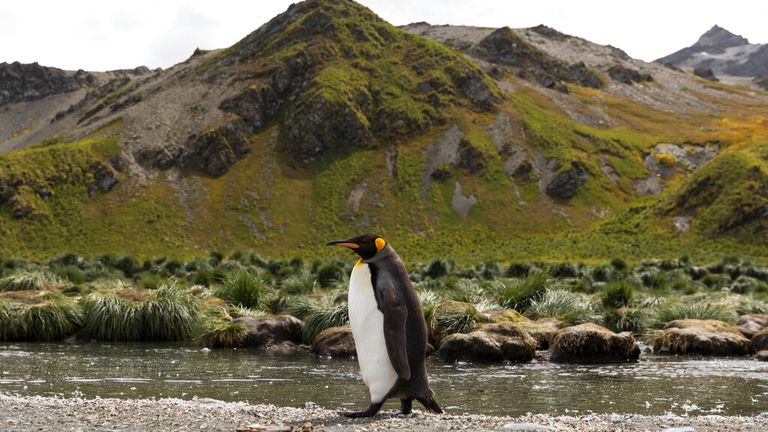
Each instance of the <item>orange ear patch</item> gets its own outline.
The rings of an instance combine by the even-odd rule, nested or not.
[[[376,238],[375,243],[376,249],[377,247],[377,252],[381,251],[386,245],[386,241],[382,238],[378,237],[380,238]]]

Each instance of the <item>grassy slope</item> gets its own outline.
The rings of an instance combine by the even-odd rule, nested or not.
[[[127,253],[142,257],[162,255],[186,257],[210,250],[252,249],[269,256],[326,256],[337,252],[320,246],[328,240],[347,237],[363,230],[380,232],[413,261],[440,256],[470,261],[493,258],[505,260],[601,260],[617,256],[632,260],[687,255],[704,261],[726,254],[765,256],[768,242],[743,230],[728,231],[726,236],[712,237],[711,224],[730,216],[714,210],[715,215],[695,222],[692,232],[681,235],[672,234],[670,218],[680,213],[674,198],[690,193],[691,180],[672,179],[672,187],[660,197],[638,198],[633,193],[632,180],[648,176],[641,157],[656,143],[721,141],[725,153],[718,160],[739,159],[738,167],[756,166],[765,173],[764,137],[768,135],[768,108],[727,105],[724,112],[714,117],[676,117],[590,89],[569,85],[571,92],[585,104],[598,104],[622,124],[610,130],[575,124],[542,94],[520,86],[519,92],[500,96],[498,108],[523,121],[528,144],[549,157],[583,162],[591,179],[574,199],[558,208],[538,191],[537,185],[509,179],[486,131],[496,114],[474,110],[450,85],[459,69],[472,66],[446,47],[399,31],[382,21],[373,21],[361,7],[335,24],[346,30],[362,27],[364,37],[341,31],[337,40],[287,38],[301,29],[301,19],[290,26],[263,59],[241,66],[246,72],[270,68],[303,49],[310,56],[329,55],[329,60],[318,67],[312,84],[302,98],[322,97],[332,102],[346,104],[377,132],[371,149],[341,150],[303,167],[287,159],[278,118],[252,138],[252,152],[218,179],[187,173],[180,178],[163,171],[151,183],[140,186],[124,179],[113,191],[90,199],[81,181],[59,182],[49,202],[28,194],[42,217],[13,221],[6,205],[0,209],[0,254],[43,257],[69,250],[84,254]],[[103,160],[117,151],[119,125],[85,140],[0,155],[0,176],[20,170],[42,178],[68,164],[76,168],[93,160]],[[486,156],[488,168],[475,176],[454,168],[450,180],[432,182],[428,201],[421,201],[423,150],[452,124],[457,124],[471,144]],[[474,194],[479,202],[463,220],[450,209],[455,180],[461,181],[464,195]],[[371,92],[380,111],[400,119],[387,128],[376,124],[376,113],[361,111],[355,93]],[[431,81],[441,102],[452,106],[437,111],[414,89],[423,80]],[[351,190],[367,180],[367,190],[356,215],[346,207]],[[397,177],[389,177],[384,149],[394,139],[398,146]],[[598,157],[605,154],[621,178],[615,186],[600,172]],[[715,174],[713,181],[752,191],[739,170],[726,178]],[[705,84],[726,92],[741,91],[719,84]],[[515,198],[513,181],[519,189],[524,206]],[[607,221],[594,216],[597,210],[608,213]],[[725,193],[718,209],[729,205]]]

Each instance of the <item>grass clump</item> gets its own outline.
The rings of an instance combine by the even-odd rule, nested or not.
[[[603,317],[603,322],[606,327],[615,332],[623,332],[627,331],[635,333],[640,333],[645,329],[647,316],[642,310],[633,308],[622,307],[617,309],[609,309],[604,312]]]
[[[261,278],[245,270],[239,270],[228,275],[224,281],[223,286],[217,293],[217,295],[233,305],[250,308],[255,308],[259,307],[268,290],[266,282]]]
[[[0,341],[39,341],[43,342],[61,340],[75,333],[83,325],[83,316],[79,307],[73,300],[51,293],[47,293],[29,298],[28,303],[12,302],[0,298]]]
[[[730,323],[734,323],[737,317],[733,308],[727,305],[702,301],[689,301],[691,302],[677,303],[663,305],[657,309],[654,319],[654,327],[660,328],[669,322],[676,320],[685,319],[716,320]]]
[[[129,289],[92,293],[83,300],[85,323],[82,333],[85,337],[103,341],[174,341],[185,340],[191,337],[197,311],[196,300],[174,285],[164,285],[152,293],[142,290]]]
[[[66,279],[45,271],[39,270],[21,270],[0,279],[0,291],[51,290],[56,290],[69,284]]]
[[[592,309],[590,303],[578,295],[564,290],[554,289],[547,289],[542,296],[531,301],[528,312],[533,318],[548,317],[555,318],[565,323],[573,325],[589,322],[592,316]]]
[[[498,280],[491,288],[493,300],[502,307],[515,309],[521,311],[528,307],[533,300],[541,296],[546,290],[549,276],[547,272],[539,271],[530,273],[525,279],[516,279]]]
[[[619,280],[608,284],[604,287],[601,298],[602,303],[605,308],[620,308],[628,306],[632,301],[635,291],[635,286],[629,280]]]

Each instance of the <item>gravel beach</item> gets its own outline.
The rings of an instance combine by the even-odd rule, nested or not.
[[[659,431],[667,429],[678,432],[701,431],[768,431],[768,413],[755,417],[687,416],[598,415],[570,416],[528,415],[520,417],[495,417],[479,415],[432,415],[418,412],[406,417],[397,415],[393,412],[385,412],[371,420],[352,420],[341,417],[334,411],[322,409],[310,409],[232,403],[203,399],[189,401],[177,399],[140,400],[33,397],[23,397],[0,394],[0,430],[7,431],[229,431],[243,430],[258,431],[369,431],[402,430],[416,431],[457,430],[488,431],[494,430],[547,431]]]

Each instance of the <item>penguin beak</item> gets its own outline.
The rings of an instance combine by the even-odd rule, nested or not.
[[[359,248],[359,244],[348,241],[333,241],[326,244],[328,246],[337,246],[346,247],[351,249],[355,249]]]

